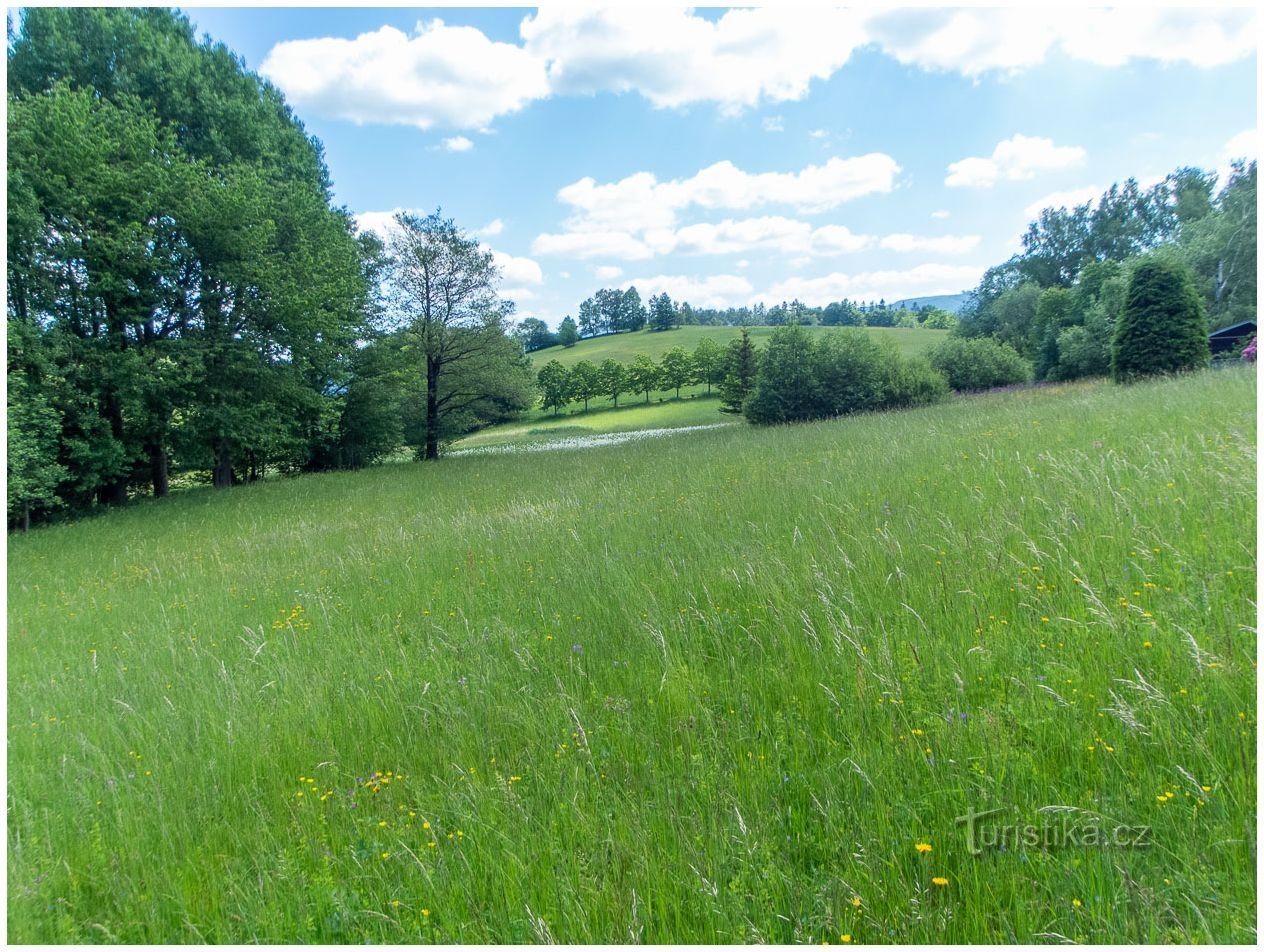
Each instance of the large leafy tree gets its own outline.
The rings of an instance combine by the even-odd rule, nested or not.
[[[573,399],[582,401],[587,412],[589,400],[600,395],[603,390],[601,373],[596,365],[586,360],[580,360],[571,366],[569,375],[571,395]]]
[[[346,383],[350,354],[369,309],[360,254],[347,214],[330,206],[329,182],[318,142],[309,139],[276,90],[253,75],[224,46],[196,42],[187,18],[155,9],[30,9],[10,49],[10,195],[17,195],[19,236],[10,240],[11,310],[34,321],[54,340],[64,380],[62,455],[74,461],[70,483],[117,503],[143,469],[156,494],[166,492],[169,450],[175,449],[188,465],[212,465],[217,486],[231,484],[238,460],[256,472],[269,461],[303,466],[327,435],[328,399]]]
[[[646,403],[650,403],[650,396],[652,391],[660,387],[661,374],[659,368],[648,355],[638,353],[628,370],[628,378],[630,386],[633,392],[645,394]]]
[[[419,456],[429,460],[438,459],[445,430],[445,417],[485,399],[489,379],[479,371],[490,363],[498,365],[507,337],[505,319],[513,305],[497,296],[498,271],[491,254],[437,211],[424,217],[402,212],[397,215],[388,246],[391,258],[388,284],[392,309],[413,348],[424,385],[424,431]],[[462,385],[448,385],[458,370]]]
[[[614,407],[617,408],[619,396],[629,388],[629,376],[628,369],[622,364],[612,358],[607,358],[600,366],[601,392],[610,396]]]
[[[543,410],[553,409],[557,414],[571,400],[570,376],[566,367],[559,360],[553,359],[540,368],[538,375],[538,384]]]
[[[697,382],[706,384],[708,394],[712,393],[712,385],[721,383],[723,379],[724,367],[724,352],[720,345],[712,338],[707,337],[700,340],[692,355],[695,374],[694,378]]]
[[[674,346],[665,352],[660,360],[660,372],[663,385],[667,388],[674,388],[678,399],[680,395],[680,388],[692,381],[695,371],[693,360],[689,352],[680,346]]]

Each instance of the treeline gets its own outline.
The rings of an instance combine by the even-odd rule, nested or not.
[[[651,296],[646,307],[634,285],[626,289],[602,289],[580,304],[578,321],[567,314],[555,333],[539,318],[527,318],[520,323],[515,332],[528,353],[558,345],[570,347],[580,340],[603,335],[641,330],[648,326],[652,331],[663,331],[682,326],[768,326],[805,325],[919,328],[950,330],[957,325],[957,317],[946,310],[926,304],[909,307],[888,306],[885,300],[863,303],[844,300],[821,307],[811,307],[796,300],[770,306],[763,304],[723,309],[694,308],[686,302],[673,302],[667,293]]]
[[[7,229],[8,511],[11,526],[50,514],[124,503],[137,490],[163,497],[178,473],[205,475],[219,488],[271,473],[366,465],[406,444],[433,458],[442,439],[534,404],[534,377],[520,346],[506,334],[511,306],[494,295],[496,272],[489,253],[438,216],[400,221],[392,247],[356,230],[346,209],[334,207],[320,143],[307,135],[277,90],[253,74],[223,45],[197,41],[187,18],[162,9],[26,9],[8,51],[8,206]]]
[[[989,337],[1009,345],[1031,363],[1036,380],[1064,380],[1110,374],[1121,321],[1139,267],[1154,264],[1175,275],[1172,294],[1181,297],[1185,281],[1201,306],[1202,325],[1191,315],[1189,333],[1221,328],[1256,317],[1256,163],[1235,162],[1219,190],[1216,175],[1197,168],[1180,168],[1152,187],[1143,190],[1134,179],[1111,187],[1097,200],[1069,209],[1044,209],[1023,236],[1023,250],[1008,261],[987,271],[964,309],[955,333],[963,337]],[[1150,346],[1163,345],[1158,337]]]

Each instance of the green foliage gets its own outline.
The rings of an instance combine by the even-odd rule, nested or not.
[[[755,389],[742,407],[751,423],[776,423],[825,418],[866,411],[923,405],[941,399],[949,392],[945,379],[924,361],[910,361],[889,344],[855,329],[813,338],[793,324],[773,335],[760,366]]]
[[[639,354],[628,369],[628,382],[633,393],[645,393],[646,403],[650,402],[650,392],[660,387],[660,369],[647,355]]]
[[[565,366],[555,359],[549,361],[540,368],[538,375],[538,387],[541,394],[542,406],[545,410],[553,409],[557,413],[570,402],[571,397],[569,372]]]
[[[586,412],[589,400],[603,393],[603,383],[601,373],[595,365],[586,360],[581,360],[570,367],[569,374],[569,387],[571,399],[583,401]]]
[[[755,387],[761,356],[746,328],[742,328],[739,337],[729,342],[726,349],[721,388],[722,411],[732,413],[742,413],[744,404]]]
[[[1205,308],[1184,268],[1156,260],[1140,264],[1133,272],[1122,311],[1116,326],[1111,362],[1112,375],[1117,382],[1126,382],[1147,375],[1178,372],[1206,367],[1210,361],[1209,333]]]
[[[628,389],[630,385],[628,368],[611,358],[607,358],[600,366],[600,391],[611,398],[614,407],[617,408],[619,396]]]
[[[658,295],[651,296],[649,303],[649,327],[651,331],[662,331],[669,330],[677,326],[678,318],[675,308],[669,296],[665,292]]]
[[[927,354],[930,364],[944,376],[954,391],[975,391],[1031,381],[1033,376],[1032,364],[1025,359],[1010,345],[990,338],[949,338],[933,346]]]
[[[578,333],[573,319],[568,316],[563,321],[557,333],[550,331],[547,324],[538,318],[527,318],[520,322],[515,332],[515,336],[521,340],[525,352],[529,353],[562,343],[562,334],[569,320],[569,333],[574,333],[574,340],[564,346],[569,346],[578,340]]]
[[[680,395],[680,388],[691,382],[696,372],[692,357],[683,347],[676,346],[669,349],[660,360],[659,368],[661,385],[665,388],[674,388],[678,399]]]
[[[556,335],[556,343],[560,343],[564,347],[569,348],[574,346],[580,338],[578,329],[574,320],[568,315],[560,322],[558,331]]]
[[[725,369],[725,352],[715,340],[709,337],[700,340],[693,351],[692,358],[695,373],[693,378],[694,382],[705,384],[709,395],[713,385],[722,383]]]

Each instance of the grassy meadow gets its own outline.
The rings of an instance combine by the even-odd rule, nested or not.
[[[1255,375],[1246,368],[1119,388],[1097,382],[963,398],[921,410],[770,429],[738,426],[598,449],[461,458],[189,493],[9,539],[8,930],[12,942],[1241,942],[1256,939]],[[970,841],[957,817],[994,809],[993,821],[1041,826],[1042,843]],[[1083,829],[1150,831],[1110,847],[1086,844]],[[1080,830],[1078,843],[1049,837],[1048,830]]]
[[[729,326],[707,326],[689,325],[657,332],[646,329],[637,332],[612,334],[582,340],[569,348],[557,346],[533,352],[530,356],[537,367],[554,358],[568,367],[581,360],[589,360],[597,365],[607,358],[629,363],[642,353],[657,361],[670,348],[680,346],[692,352],[703,338],[711,338],[722,346],[740,335],[740,328]],[[948,334],[948,331],[919,328],[892,328],[872,327],[863,329],[872,336],[889,338],[903,354],[908,355],[922,353]],[[763,344],[778,328],[771,326],[753,326],[747,328],[755,344]],[[805,329],[811,334],[829,334],[841,328],[805,324]]]

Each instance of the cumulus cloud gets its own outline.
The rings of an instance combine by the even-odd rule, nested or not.
[[[481,228],[476,230],[475,234],[484,237],[494,237],[500,235],[504,230],[505,225],[502,219],[496,218]]]
[[[484,250],[491,250],[494,264],[500,271],[502,280],[513,285],[539,285],[543,283],[543,273],[539,263],[529,258],[519,257],[484,247]]]
[[[748,303],[753,299],[754,287],[748,279],[740,275],[721,274],[699,277],[660,275],[639,278],[625,282],[625,286],[635,286],[643,299],[653,295],[665,292],[675,300],[684,300],[697,307],[712,308],[736,307]]]
[[[1000,181],[1013,181],[1033,178],[1037,172],[1077,167],[1083,163],[1087,154],[1083,148],[1076,146],[1057,146],[1051,139],[1018,134],[997,144],[990,157],[968,157],[949,165],[945,185],[952,187],[989,187]]]
[[[285,41],[271,48],[259,72],[281,89],[295,109],[363,124],[371,122],[402,124],[428,129],[434,126],[477,129],[487,127],[496,117],[519,110],[532,101],[550,95],[544,62],[517,45],[492,41],[476,28],[447,25],[439,19],[419,22],[412,36],[390,26],[349,39],[331,37]]]
[[[1013,72],[1041,64],[1056,53],[1100,66],[1120,66],[1136,58],[1214,67],[1251,55],[1258,29],[1255,12],[1248,7],[1188,9],[1125,7],[1110,9],[1012,7],[1005,9],[907,10],[878,14],[865,22],[868,36],[881,50],[901,62],[929,70],[954,71],[973,78],[991,71]]]
[[[774,284],[767,292],[769,298],[777,301],[797,298],[809,304],[818,305],[845,298],[898,300],[906,297],[953,293],[976,286],[986,267],[981,265],[949,265],[938,263],[926,263],[907,270],[884,270],[849,274],[838,272],[816,277],[793,278]]]
[[[822,212],[861,196],[891,191],[900,168],[893,158],[880,152],[847,159],[835,157],[820,165],[810,165],[796,172],[748,173],[726,160],[708,166],[689,178],[660,182],[651,172],[637,172],[616,182],[599,184],[589,176],[561,188],[556,197],[572,209],[564,234],[540,234],[532,247],[536,254],[576,254],[582,257],[614,256],[622,260],[644,259],[675,239],[663,238],[675,228],[680,214],[691,207],[713,210],[745,209],[768,204],[784,204],[806,213]]]
[[[696,102],[714,102],[727,114],[763,103],[802,100],[814,79],[826,79],[847,61],[853,49],[865,41],[863,23],[854,13],[842,10],[770,8],[730,10],[714,21],[685,10],[627,7],[602,9],[550,8],[526,17],[519,27],[526,51],[548,64],[548,80],[555,95],[637,92],[657,107],[677,107]]]
[[[624,272],[622,268],[617,266],[607,265],[597,267],[594,272],[596,277],[601,280],[613,280],[622,276]]]
[[[457,152],[470,151],[474,146],[473,141],[464,136],[458,136],[443,139],[442,146],[447,151]]]
[[[780,132],[784,131],[783,118],[779,115],[776,116],[766,117],[762,120],[762,126],[765,132]]]
[[[935,219],[946,219],[950,217],[951,213],[947,210],[941,210],[937,210],[931,213],[931,217]]]
[[[1080,188],[1053,192],[1038,199],[1027,206],[1022,213],[1029,219],[1036,219],[1045,208],[1063,208],[1070,210],[1086,203],[1095,203],[1106,189],[1100,186],[1091,185]]]
[[[1109,68],[1142,58],[1211,68],[1252,55],[1259,25],[1253,8],[990,9],[866,11],[774,7],[729,10],[715,20],[684,9],[551,7],[526,16],[519,25],[520,43],[496,42],[474,27],[451,26],[438,19],[419,22],[411,35],[389,26],[351,38],[329,37],[284,41],[271,48],[260,69],[299,111],[361,123],[374,122],[461,129],[487,127],[494,119],[551,96],[634,93],[663,109],[710,102],[729,115],[763,104],[803,100],[815,80],[827,80],[847,62],[854,50],[867,44],[905,64],[977,77],[992,71],[1013,72],[1041,64],[1055,54]],[[769,117],[764,128],[780,132],[780,117]]]

